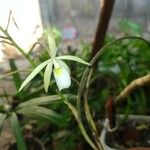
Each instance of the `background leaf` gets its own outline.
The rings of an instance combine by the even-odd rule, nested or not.
[[[58,125],[60,125],[64,123],[65,123],[64,118],[65,117],[63,117],[59,114],[58,113],[53,111],[53,110],[46,108],[38,106],[29,106],[31,107],[27,107],[17,110],[18,113],[25,115],[39,118],[44,119],[48,121],[52,122]]]
[[[15,84],[16,90],[18,91],[20,87],[22,82],[19,72],[12,75],[13,76],[13,80]],[[14,60],[12,59],[9,60],[9,66],[10,64],[11,71],[15,71],[19,69],[17,67]]]
[[[42,97],[34,98],[25,102],[21,103],[17,106],[17,109],[24,108],[24,107],[28,107],[38,105],[42,105],[51,103],[62,99],[61,98],[59,95],[53,95],[51,96],[46,96]]]
[[[16,139],[17,145],[18,150],[27,150],[23,135],[22,134],[22,133],[19,123],[17,116],[15,113],[12,113],[10,118],[11,124],[12,129]]]

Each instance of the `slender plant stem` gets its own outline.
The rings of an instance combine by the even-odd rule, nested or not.
[[[84,107],[87,120],[91,128],[93,136],[94,136],[96,144],[98,148],[98,150],[104,150],[102,145],[99,139],[99,137],[97,129],[91,114],[90,111],[90,110],[87,100],[87,91],[85,91],[84,94]]]
[[[116,79],[115,73],[114,75],[112,72],[103,72],[105,73],[100,73],[96,75],[90,79],[90,84],[89,82],[90,86],[96,79],[100,79],[107,76],[108,78],[112,78],[114,82],[117,82]]]
[[[14,47],[16,47],[23,56],[29,61],[33,68],[35,68],[36,64],[34,62],[30,57],[29,55],[25,53],[23,49],[15,42],[6,30],[4,30],[0,25],[0,30],[3,32],[6,37],[8,37],[9,41],[10,40]]]
[[[92,116],[90,112],[90,109],[88,103],[88,97],[87,99],[88,95],[89,88],[90,78],[92,74],[93,70],[94,69],[91,69],[89,74],[86,86],[86,90],[84,92],[84,105],[86,117],[88,122],[92,129],[92,130],[94,133],[95,135],[97,132],[97,130],[94,122],[92,118]]]
[[[8,39],[8,37],[0,36],[0,38],[4,39]]]
[[[73,77],[71,75],[71,79],[77,84],[78,87],[80,85],[79,81]]]
[[[0,80],[7,77],[17,73],[20,72],[28,72],[32,70],[30,69],[24,69],[20,70],[17,70],[6,73],[2,75],[0,75]]]
[[[0,43],[5,43],[9,45],[14,46],[13,44],[4,40],[0,41]]]
[[[102,145],[99,139],[99,137],[97,129],[91,114],[90,109],[88,103],[88,97],[87,99],[88,95],[89,87],[90,83],[90,79],[92,75],[93,71],[93,69],[91,69],[89,73],[86,85],[86,91],[85,89],[83,96],[84,94],[84,100],[83,98],[84,102],[84,109],[86,116],[88,122],[91,128],[93,136],[94,136],[95,140],[96,143],[99,150],[104,150]]]
[[[87,133],[85,129],[81,119],[78,113],[76,108],[69,102],[68,101],[66,98],[67,97],[64,97],[62,93],[58,92],[59,96],[62,98],[64,103],[66,104],[73,114],[77,122],[81,132],[87,142],[93,149],[94,150],[98,150],[94,143],[92,142]]]
[[[38,41],[39,42],[34,43],[30,50],[29,49],[28,55],[32,52],[36,45],[40,45],[47,50],[48,50],[48,47],[42,43]]]
[[[73,105],[67,101],[64,101],[64,102],[68,107],[74,115],[76,120],[78,123],[78,125],[80,129],[82,134],[88,143],[94,150],[98,150],[94,143],[93,143],[87,134],[87,132],[86,132],[80,117],[79,116],[77,111]]]

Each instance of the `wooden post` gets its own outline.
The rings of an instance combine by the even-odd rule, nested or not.
[[[108,26],[110,18],[112,13],[113,7],[115,0],[101,0],[101,7],[100,16],[98,24],[96,33],[95,38],[92,49],[92,53],[91,55],[92,57],[102,48],[104,40]]]

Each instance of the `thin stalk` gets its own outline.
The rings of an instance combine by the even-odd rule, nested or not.
[[[28,69],[24,69],[22,70],[18,70],[12,71],[8,73],[6,73],[0,76],[0,80],[7,77],[17,73],[20,72],[27,72],[32,71],[30,69],[26,70]]]
[[[78,87],[80,85],[79,81],[73,77],[71,75],[71,79],[77,84]]]
[[[78,124],[80,130],[82,134],[87,142],[93,149],[94,150],[98,150],[96,146],[91,140],[88,135],[85,129],[81,119],[78,113],[76,108],[69,102],[68,102],[67,98],[63,96],[63,93],[62,95],[59,91],[58,93],[63,100],[64,103],[66,104],[73,114]]]
[[[73,105],[67,101],[64,101],[64,102],[68,107],[74,115],[77,122],[78,122],[78,126],[79,126],[81,132],[85,139],[88,143],[94,150],[98,150],[94,143],[93,143],[87,134],[87,132],[86,132],[82,122],[79,116],[77,111]]]
[[[10,10],[7,24],[6,29],[7,32],[9,27],[10,21],[10,19],[12,19],[17,29],[19,29],[19,28],[12,14],[12,11]]]
[[[84,108],[86,116],[86,118],[88,122],[89,126],[90,125],[92,132],[93,135],[95,139],[96,144],[99,150],[104,150],[102,145],[99,139],[99,137],[97,129],[95,125],[94,121],[90,112],[89,106],[87,100],[87,91],[85,91],[84,96]]]
[[[21,54],[29,61],[33,68],[36,66],[36,65],[32,59],[31,59],[29,55],[25,53],[23,49],[15,42],[6,30],[4,30],[0,25],[0,30],[3,32],[6,37],[8,37],[8,38],[11,42],[13,45],[14,46],[18,49]]]
[[[4,90],[5,98],[7,102],[7,103],[11,105],[11,103],[9,99],[9,96],[5,87],[3,88]]]
[[[0,36],[0,38],[4,39],[8,39],[8,37]]]
[[[112,78],[115,83],[116,81],[116,79],[115,74],[114,74],[111,72],[105,72],[103,73],[104,72],[97,74],[97,75],[90,79],[90,84],[89,82],[90,86],[95,80],[99,78],[100,79],[107,76],[107,77]]]
[[[86,89],[84,93],[84,105],[86,117],[88,122],[92,129],[94,133],[97,133],[97,130],[94,122],[92,118],[92,115],[91,115],[88,103],[88,99],[87,99],[89,88],[90,78],[92,74],[93,70],[92,68],[89,73],[88,79],[87,80]]]
[[[84,109],[87,121],[88,121],[90,128],[91,126],[92,133],[95,139],[95,141],[99,150],[104,150],[102,145],[99,139],[99,137],[97,129],[91,114],[90,109],[88,103],[88,97],[87,99],[88,95],[89,87],[90,83],[90,79],[92,75],[93,69],[91,69],[89,73],[86,85],[86,89],[84,93]]]
[[[33,60],[34,59],[31,59],[29,55],[25,53],[23,49],[15,42],[6,30],[4,30],[0,25],[0,29],[5,35],[8,39],[9,40],[10,40],[13,46],[17,48],[22,55],[27,59],[30,64],[31,64],[32,68],[35,68],[36,66],[36,65]],[[39,73],[41,77],[43,77],[43,73],[41,72]]]
[[[39,42],[34,43],[30,50],[29,49],[28,56],[30,54],[35,47],[36,45],[40,45],[47,50],[48,50],[48,47],[42,43],[38,41]]]
[[[12,10],[11,12],[10,10],[8,20],[6,27],[6,31],[7,31],[9,26],[10,20],[12,14]]]
[[[1,42],[0,40],[0,43],[6,43],[6,44],[14,46],[12,43],[2,40]]]

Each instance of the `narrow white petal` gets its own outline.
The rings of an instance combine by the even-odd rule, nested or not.
[[[56,47],[55,39],[53,33],[49,28],[47,31],[48,44],[49,48],[48,54],[49,53],[51,58],[54,58],[56,55],[57,50]]]
[[[20,92],[25,85],[26,87],[26,83],[27,84],[40,72],[49,62],[50,61],[52,60],[50,59],[42,63],[33,70],[32,72],[25,80],[22,84],[19,90]]]
[[[92,64],[88,63],[82,59],[76,56],[68,55],[64,56],[59,56],[55,58],[57,59],[70,60],[74,61],[79,62],[86,65],[90,65]]]
[[[54,75],[56,82],[57,85],[60,92],[62,89],[68,88],[71,84],[71,80],[70,75],[66,68],[62,67],[58,68],[55,68],[53,72],[54,72]]]
[[[51,60],[50,62],[46,67],[44,74],[44,87],[46,92],[48,92],[48,89],[50,82],[52,71],[52,67],[53,65]]]

